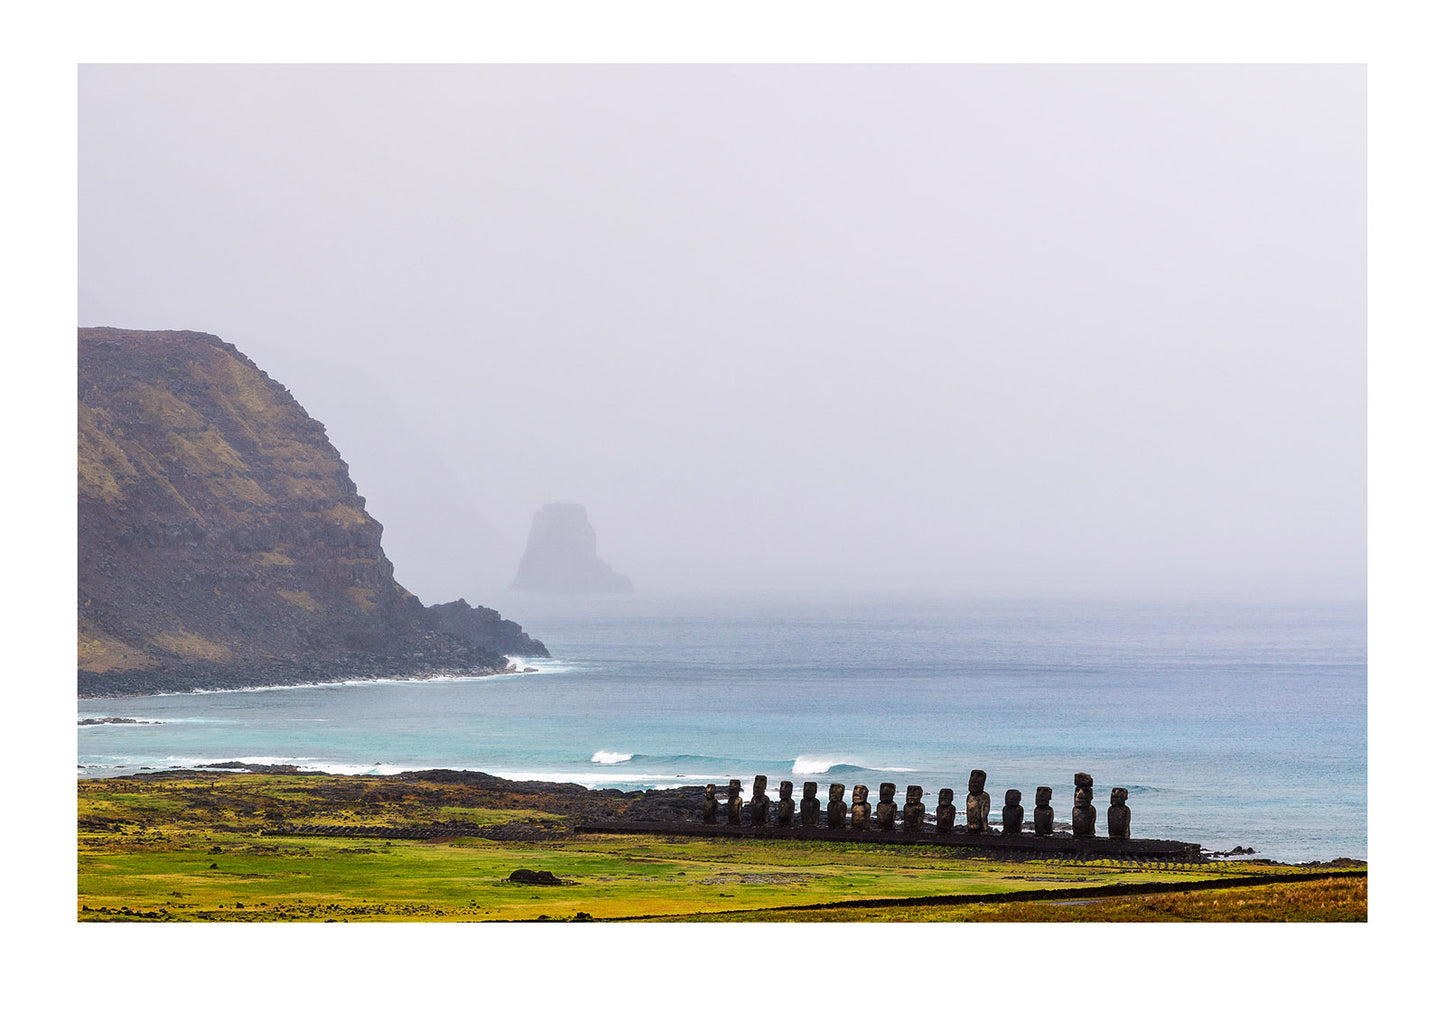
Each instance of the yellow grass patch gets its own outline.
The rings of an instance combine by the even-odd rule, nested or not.
[[[152,640],[155,645],[184,658],[205,660],[213,662],[225,662],[231,659],[232,654],[229,648],[182,629],[177,631],[160,635]]]
[[[376,608],[375,595],[370,589],[354,586],[346,588],[346,594],[349,600],[363,612],[373,612]]]
[[[78,657],[78,669],[90,672],[101,673],[145,668],[155,665],[155,659],[143,652],[94,628],[83,620],[79,623],[77,647]]]
[[[314,612],[320,609],[320,603],[309,593],[303,591],[289,590],[277,590],[277,595],[289,603],[309,612]]]

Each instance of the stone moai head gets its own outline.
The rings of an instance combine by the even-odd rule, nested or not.
[[[1017,806],[1021,804],[1021,799],[1022,795],[1020,790],[1016,789],[1008,789],[1005,794],[1005,806]]]
[[[753,784],[753,795],[755,799],[764,796],[767,784],[767,777],[764,775],[756,775]]]
[[[909,785],[906,789],[906,804],[919,804],[921,801],[923,790],[921,786],[917,785]]]
[[[867,801],[869,790],[867,786],[859,784],[854,786],[852,800],[855,805],[861,805]]]
[[[741,781],[736,779],[731,779],[728,785],[728,792],[729,798],[734,798],[740,796],[741,786]]]
[[[1092,804],[1092,787],[1077,787],[1074,796],[1074,806],[1079,807],[1088,806]]]
[[[1036,788],[1036,806],[1045,807],[1049,806],[1052,795],[1052,787],[1040,786]]]
[[[841,783],[832,783],[829,789],[829,800],[833,802],[842,802],[845,791],[845,785]]]
[[[716,783],[708,783],[706,786],[706,796],[710,799],[715,799],[716,795]]]
[[[1128,792],[1127,788],[1118,787],[1114,787],[1111,793],[1111,805],[1118,806],[1124,805],[1127,800]]]
[[[1092,776],[1087,773],[1080,772],[1075,774],[1074,781],[1076,787],[1081,787],[1092,788],[1094,783]]]
[[[804,783],[803,790],[803,795],[805,799],[812,799],[816,798],[817,790],[818,786],[816,782],[809,781]]]
[[[952,805],[954,797],[954,791],[950,788],[943,788],[939,790],[938,799],[939,807],[943,806]]]
[[[969,794],[979,794],[984,793],[986,781],[986,772],[983,770],[975,770],[971,771],[968,785]]]
[[[793,787],[793,783],[790,781],[782,781],[780,784],[780,799],[786,799],[792,797]]]
[[[879,792],[880,802],[892,802],[896,793],[896,784],[890,782],[880,783]]]

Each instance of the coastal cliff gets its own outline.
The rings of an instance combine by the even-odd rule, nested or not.
[[[546,648],[494,611],[467,607],[470,630],[453,623],[455,610],[430,610],[397,582],[380,542],[383,527],[372,518],[324,428],[288,392],[231,345],[204,333],[97,328],[78,331],[78,688],[81,696],[447,672],[490,673],[507,668],[506,652],[546,656]]]

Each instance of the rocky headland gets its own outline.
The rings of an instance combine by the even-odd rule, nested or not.
[[[460,601],[429,608],[393,579],[393,566],[381,548],[382,526],[371,516],[325,430],[286,390],[233,346],[208,333],[82,328],[78,336],[78,692],[90,696],[312,682],[342,678],[497,672],[508,669],[507,655],[546,656],[547,649],[497,612]]]

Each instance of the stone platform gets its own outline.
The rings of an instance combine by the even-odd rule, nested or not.
[[[1010,857],[1025,855],[1087,859],[1139,859],[1192,861],[1201,859],[1201,845],[1177,841],[1145,839],[1076,838],[1068,834],[1048,835],[952,832],[940,833],[927,829],[917,833],[868,829],[813,827],[760,827],[727,825],[635,823],[617,821],[604,824],[579,824],[574,829],[580,833],[648,834],[738,839],[786,840],[956,847],[995,853]]]

